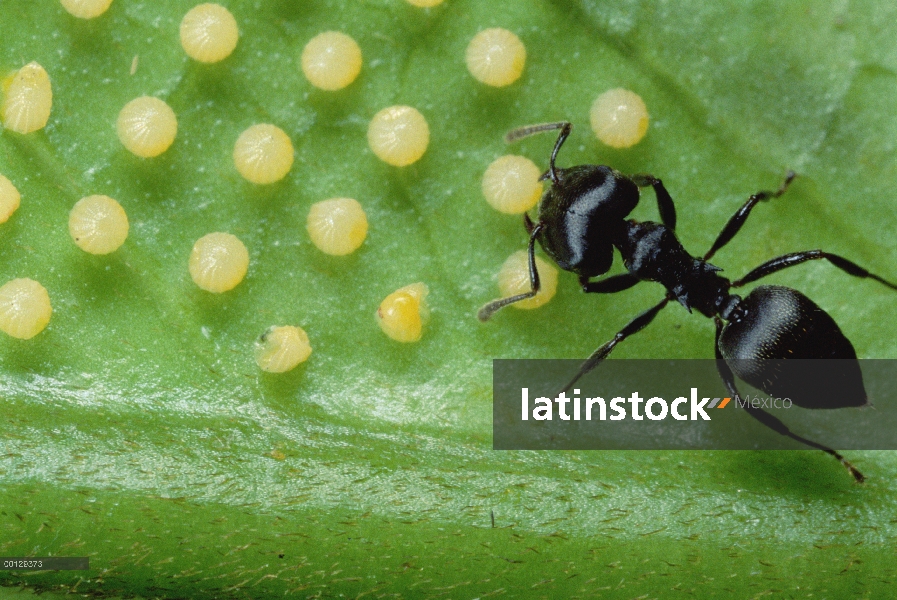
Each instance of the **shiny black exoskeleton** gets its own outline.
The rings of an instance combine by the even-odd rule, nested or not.
[[[543,178],[552,183],[541,199],[536,223],[525,214],[525,225],[530,235],[528,248],[531,291],[488,303],[478,313],[479,320],[486,321],[501,307],[535,296],[540,286],[534,253],[536,240],[560,268],[577,274],[586,293],[616,293],[644,281],[660,282],[668,291],[663,300],[634,319],[585,361],[565,391],[607,357],[618,343],[647,326],[671,299],[716,321],[715,351],[719,373],[731,395],[739,398],[734,375],[774,397],[790,398],[796,405],[807,408],[835,408],[866,405],[867,399],[855,350],[831,317],[806,296],[790,287],[760,285],[743,298],[729,291],[804,261],[824,259],[853,276],[873,279],[897,291],[897,286],[842,257],[819,250],[792,253],[769,260],[734,282],[718,274],[721,269],[707,261],[736,235],[757,203],[783,194],[796,174],[789,172],[778,191],[755,193],[730,219],[708,252],[701,258],[692,257],[675,236],[676,215],[673,201],[660,180],[649,174],[626,176],[608,166],[582,165],[564,169],[555,166],[556,155],[573,128],[570,123],[560,122],[521,128],[508,134],[508,142],[539,132],[561,130]],[[788,437],[831,454],[844,464],[857,481],[863,481],[863,475],[833,449],[794,434],[776,417],[747,403],[744,408],[763,424]],[[655,190],[662,223],[634,221],[626,218],[639,202],[640,188],[650,186]],[[620,252],[628,273],[591,281],[611,269],[614,247]],[[805,362],[792,359],[839,359],[823,370],[798,368]]]

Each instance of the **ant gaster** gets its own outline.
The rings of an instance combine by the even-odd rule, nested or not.
[[[647,326],[671,300],[715,320],[715,352],[719,374],[732,397],[739,398],[734,375],[775,397],[790,397],[794,404],[807,408],[835,408],[866,405],[867,399],[854,348],[830,316],[802,293],[788,287],[768,285],[757,287],[743,298],[729,291],[808,260],[825,259],[851,276],[873,279],[897,291],[897,286],[840,256],[819,250],[790,253],[767,261],[734,282],[724,278],[709,260],[739,232],[756,203],[781,196],[795,176],[790,170],[779,190],[757,192],[731,217],[708,252],[701,258],[692,257],[675,237],[676,215],[673,201],[659,178],[646,174],[627,176],[607,166],[587,165],[559,168],[555,163],[558,152],[572,129],[569,121],[522,127],[506,135],[507,143],[544,131],[560,130],[544,179],[552,183],[541,199],[536,223],[526,213],[523,218],[529,235],[528,254],[531,291],[490,302],[479,311],[478,318],[484,322],[504,306],[533,297],[541,289],[534,254],[536,240],[560,268],[577,274],[585,293],[617,293],[644,281],[660,282],[668,292],[660,302],[637,316],[586,360],[564,392],[607,357],[618,343]],[[792,433],[782,421],[747,402],[742,406],[757,420],[781,434],[832,455],[844,465],[859,483],[864,476],[835,450]],[[797,383],[779,375],[783,359],[842,359],[834,370],[817,370]],[[651,186],[655,190],[662,224],[626,219],[639,201],[639,188]],[[611,269],[614,247],[620,252],[628,273],[590,281]]]

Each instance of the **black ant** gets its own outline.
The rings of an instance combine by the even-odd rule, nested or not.
[[[658,281],[668,290],[662,301],[635,317],[609,341],[593,352],[564,391],[608,357],[617,344],[646,327],[672,299],[715,320],[715,354],[719,373],[732,398],[739,398],[734,375],[774,397],[790,397],[794,404],[805,408],[836,408],[866,405],[867,399],[854,348],[831,317],[806,296],[791,288],[770,285],[757,287],[744,298],[729,291],[781,270],[811,260],[825,259],[851,276],[873,279],[897,291],[897,286],[838,255],[815,249],[772,258],[734,282],[718,274],[721,269],[707,262],[738,233],[756,204],[782,195],[796,175],[790,170],[778,190],[756,192],[729,220],[708,252],[701,258],[692,257],[675,236],[676,215],[673,201],[660,179],[644,173],[628,177],[605,165],[580,165],[564,169],[555,166],[556,156],[573,128],[569,121],[523,127],[510,132],[505,139],[509,143],[539,132],[560,130],[546,173],[540,179],[552,182],[540,201],[538,219],[535,223],[525,213],[524,222],[529,235],[528,254],[531,291],[490,302],[477,315],[484,322],[504,306],[533,297],[541,289],[534,254],[536,240],[560,268],[576,273],[585,293],[617,293],[644,281]],[[799,384],[813,384],[802,390],[778,376],[783,359],[843,359],[833,371],[815,369],[812,380],[805,378]],[[792,433],[779,419],[749,404],[743,405],[750,415],[776,432],[836,457],[860,483],[865,477],[835,450]],[[639,202],[639,188],[651,186],[655,192],[662,224],[625,219]],[[605,274],[612,265],[614,248],[618,249],[628,272],[595,281],[589,279]]]

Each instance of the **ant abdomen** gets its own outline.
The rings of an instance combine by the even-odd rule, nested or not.
[[[795,405],[807,408],[839,408],[866,405],[867,399],[855,350],[831,316],[803,294],[791,288],[765,285],[757,287],[735,308],[719,339],[719,348],[723,357],[737,376],[751,385],[777,398],[789,398]]]

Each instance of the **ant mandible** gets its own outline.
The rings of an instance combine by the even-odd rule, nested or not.
[[[734,375],[773,396],[790,397],[794,404],[805,408],[835,408],[866,405],[867,399],[855,350],[831,317],[805,295],[786,286],[760,285],[743,298],[729,291],[781,270],[811,260],[825,259],[851,276],[873,279],[897,291],[897,286],[838,255],[818,250],[790,253],[765,262],[734,282],[718,274],[721,269],[707,262],[738,233],[756,203],[783,195],[796,173],[789,171],[779,190],[756,192],[729,220],[708,252],[701,259],[689,255],[675,235],[676,216],[673,200],[659,179],[646,173],[627,176],[605,165],[581,165],[563,169],[555,166],[557,154],[573,128],[569,121],[523,127],[509,132],[505,139],[509,143],[539,132],[561,130],[542,179],[552,183],[542,197],[535,224],[526,213],[523,220],[529,235],[528,254],[531,291],[487,303],[477,315],[484,322],[504,306],[535,296],[541,287],[534,254],[536,240],[559,267],[577,274],[584,293],[617,293],[644,281],[659,282],[668,290],[659,303],[638,315],[606,343],[589,356],[565,390],[607,358],[617,344],[646,327],[671,300],[715,320],[715,354],[719,373],[732,398],[739,398]],[[837,451],[793,433],[780,419],[748,403],[743,405],[750,415],[778,433],[836,457],[859,483],[865,477]],[[842,359],[836,369],[814,370],[812,376],[797,383],[779,376],[783,359]],[[654,188],[662,224],[626,219],[639,201],[639,188]],[[591,282],[593,278],[607,273],[613,263],[613,249],[618,248],[628,272]]]

